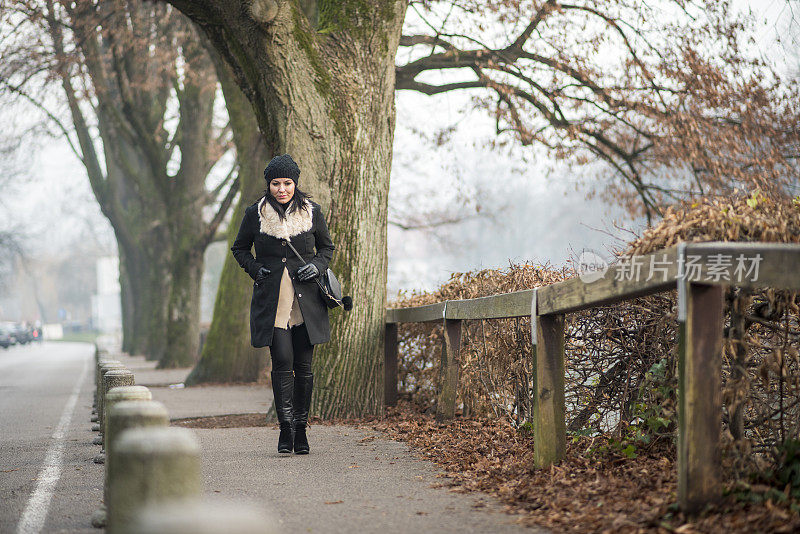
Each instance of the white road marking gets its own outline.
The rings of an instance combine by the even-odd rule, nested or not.
[[[52,436],[53,442],[47,452],[42,469],[39,474],[36,487],[27,504],[17,528],[18,534],[30,534],[39,533],[43,527],[46,519],[49,506],[57,483],[61,475],[62,460],[65,443],[64,439],[72,417],[83,382],[87,373],[89,357],[84,362],[80,376],[65,406],[57,426]]]

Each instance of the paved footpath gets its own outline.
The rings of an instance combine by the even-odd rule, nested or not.
[[[504,513],[501,505],[489,495],[453,493],[445,487],[432,487],[446,481],[432,462],[417,458],[406,444],[388,439],[380,432],[343,425],[314,425],[309,428],[311,455],[279,455],[276,451],[278,427],[261,427],[193,430],[201,444],[204,488],[207,499],[251,504],[264,511],[280,524],[280,531],[332,533],[373,532],[384,534],[433,531],[447,533],[478,533],[545,532],[515,524],[515,516]],[[90,515],[100,503],[103,471],[101,466],[90,461],[99,448],[88,444],[94,435],[90,430],[91,380],[84,380],[67,436],[64,463],[43,532],[98,532],[89,526]],[[134,372],[137,384],[149,386],[155,399],[165,403],[172,419],[201,416],[266,412],[271,404],[271,390],[263,386],[208,386],[188,388],[173,387],[181,382],[189,370],[154,370],[155,364],[140,358],[121,356],[121,360]],[[1,532],[13,532],[13,524],[19,519],[8,516],[19,512],[36,482],[31,478],[12,489],[17,505],[2,508]],[[24,474],[29,478],[35,471],[33,464]],[[0,487],[7,497],[6,483],[0,479]]]
[[[530,531],[513,524],[513,516],[503,513],[494,500],[488,497],[453,493],[444,488],[432,488],[431,484],[443,482],[431,462],[417,460],[405,444],[381,438],[378,433],[345,426],[317,426],[308,429],[313,452],[308,455],[279,455],[275,450],[279,430],[270,428],[196,430],[203,448],[203,473],[206,491],[233,500],[244,499],[262,506],[285,527],[297,532],[343,533],[360,532],[403,533],[407,532],[480,533],[505,533]]]

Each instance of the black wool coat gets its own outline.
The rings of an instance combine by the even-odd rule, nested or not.
[[[315,264],[320,273],[325,273],[335,248],[319,205],[307,200],[303,208],[290,213],[282,221],[271,205],[263,199],[246,209],[238,234],[231,249],[236,260],[254,281],[260,268],[265,267],[271,271],[266,278],[254,282],[250,313],[251,343],[254,347],[271,346],[277,308],[280,284],[284,269],[288,269],[312,346],[330,340],[330,325],[328,317],[328,310],[316,281],[300,282],[296,276],[297,270],[304,265],[287,244],[289,240],[305,261]],[[255,257],[250,251],[254,245]]]

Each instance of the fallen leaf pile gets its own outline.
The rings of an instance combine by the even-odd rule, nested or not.
[[[520,522],[549,528],[556,532],[710,532],[800,532],[800,516],[786,504],[740,502],[731,495],[696,516],[687,517],[676,510],[676,474],[674,445],[659,441],[649,449],[639,450],[636,458],[628,458],[603,447],[606,438],[582,438],[568,442],[566,459],[558,465],[542,470],[533,469],[534,438],[516,430],[510,422],[502,419],[460,418],[441,424],[408,403],[401,402],[399,408],[389,408],[385,418],[359,424],[383,432],[394,439],[405,441],[425,458],[434,462],[446,472],[452,491],[479,491],[492,494],[505,504],[509,513],[518,513]]]

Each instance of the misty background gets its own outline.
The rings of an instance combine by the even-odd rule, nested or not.
[[[431,97],[401,90],[396,94],[397,114],[389,205],[389,258],[388,291],[390,299],[402,291],[432,290],[454,273],[476,269],[508,267],[509,262],[562,265],[588,248],[606,256],[641,231],[645,221],[631,218],[620,207],[589,193],[603,188],[599,169],[585,166],[573,168],[555,160],[540,148],[498,143],[493,118],[472,109],[470,94],[455,92]],[[59,322],[77,329],[100,326],[101,316],[112,322],[119,298],[116,265],[116,244],[111,226],[101,214],[82,165],[63,140],[39,130],[19,135],[42,117],[36,109],[24,106],[0,111],[0,137],[4,146],[0,180],[0,231],[14,234],[22,246],[15,252],[3,243],[3,257],[9,258],[0,268],[0,321]],[[791,14],[783,1],[766,1],[741,3],[745,9],[756,9],[763,22],[756,42],[769,58],[791,70],[797,62],[776,39]],[[216,289],[228,244],[216,242],[206,250],[201,322],[210,323]]]

